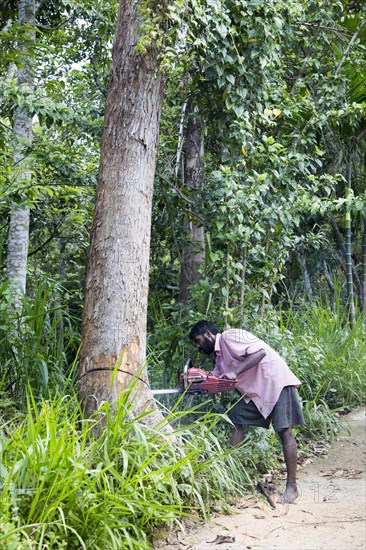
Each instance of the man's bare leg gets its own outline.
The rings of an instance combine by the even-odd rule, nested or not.
[[[281,500],[282,503],[292,503],[299,495],[296,481],[297,459],[297,444],[292,432],[291,428],[287,428],[279,433],[283,449],[287,472],[287,476],[286,487]]]
[[[229,438],[229,445],[233,447],[237,446],[238,445],[242,442],[244,433],[244,430],[242,425],[236,425],[236,424],[232,427],[231,428]]]

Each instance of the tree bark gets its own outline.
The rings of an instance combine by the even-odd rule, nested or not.
[[[331,217],[331,223],[335,238],[337,246],[341,253],[346,263],[346,247],[343,241],[342,236],[335,220],[334,217]],[[362,287],[361,282],[354,264],[352,257],[350,258],[351,262],[352,278],[357,291],[358,296],[361,297],[362,291]]]
[[[20,203],[13,205],[10,217],[7,248],[7,277],[10,283],[10,289],[14,297],[16,307],[20,307],[22,298],[26,289],[27,258],[29,245],[29,231],[30,209],[20,192]],[[22,107],[17,107],[14,116],[13,130],[15,143],[14,150],[14,181],[17,187],[28,187],[32,176],[26,150],[32,140],[32,115]],[[33,92],[34,85],[33,62],[31,56],[26,55],[24,59],[24,66],[17,69],[17,86]],[[19,0],[19,22],[24,25],[34,25],[35,19],[35,5],[34,0]],[[29,30],[28,34],[31,41],[35,39],[35,30]]]
[[[243,328],[244,322],[244,303],[245,291],[246,279],[247,257],[247,248],[245,245],[242,251],[242,263],[241,276],[240,299],[240,303],[239,301],[240,308],[239,310],[240,328]]]
[[[185,185],[194,193],[201,193],[204,185],[204,173],[203,158],[204,150],[203,127],[203,118],[198,112],[190,98],[188,108],[188,121],[186,133]],[[189,297],[189,285],[194,284],[198,281],[200,276],[199,269],[204,260],[204,227],[191,217],[184,218],[184,235],[186,235],[187,241],[182,253],[182,258],[180,278],[180,291],[179,298],[181,302],[186,303]]]
[[[312,303],[315,303],[311,284],[310,276],[308,271],[306,259],[304,255],[300,255],[299,258],[301,266],[303,276],[305,293],[309,298]]]
[[[79,376],[79,392],[86,416],[92,414],[104,400],[115,402],[121,392],[134,380],[135,385],[131,398],[133,404],[132,417],[147,409],[155,411],[146,417],[146,422],[154,424],[163,418],[156,408],[149,386],[145,361],[151,214],[153,185],[158,144],[159,124],[164,86],[164,80],[159,68],[158,51],[152,43],[143,55],[136,48],[140,35],[139,1],[133,0],[121,0],[112,57],[112,65],[106,107],[96,199],[86,280]]]
[[[354,304],[353,281],[351,247],[351,214],[349,206],[346,213],[345,228],[345,248],[346,270],[347,292],[347,298],[349,313],[349,318],[351,327],[355,326],[354,325],[355,311]],[[346,179],[346,198],[348,197],[351,191],[352,174],[351,169],[352,155],[350,151],[348,157],[348,161]]]
[[[364,311],[366,304],[366,216],[362,214],[362,223],[361,221],[362,227],[362,302],[361,306]]]
[[[334,283],[331,276],[328,265],[327,264],[325,260],[323,260],[323,270],[324,276],[329,288],[331,295],[331,299],[332,309],[334,312],[336,303],[335,296],[335,292]]]

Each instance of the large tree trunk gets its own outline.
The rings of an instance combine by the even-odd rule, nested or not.
[[[91,415],[103,400],[115,402],[121,392],[134,380],[136,384],[133,394],[133,417],[146,409],[155,409],[147,418],[148,422],[155,423],[162,418],[161,413],[157,410],[149,388],[145,360],[151,214],[153,185],[158,143],[159,122],[162,104],[164,84],[162,75],[159,71],[158,53],[153,43],[144,55],[135,50],[140,34],[138,4],[136,0],[121,0],[112,59],[112,65],[107,100],[94,216],[86,280],[79,379],[79,392],[86,415]]]
[[[10,216],[7,250],[7,276],[10,282],[10,287],[16,302],[16,306],[20,306],[22,296],[26,289],[26,282],[27,260],[29,244],[29,230],[30,210],[20,192],[20,199],[24,203],[14,204]],[[28,187],[31,177],[31,173],[27,156],[26,149],[32,138],[32,117],[27,110],[20,107],[15,110],[13,128],[15,142],[14,153],[14,182],[17,187]],[[24,66],[17,69],[17,85],[33,92],[34,84],[33,64],[32,57],[26,55],[24,59]],[[34,0],[19,0],[19,22],[24,25],[34,25],[35,19],[35,5]],[[35,40],[35,34],[34,30],[28,30],[28,39]]]
[[[204,150],[203,127],[203,118],[195,108],[192,99],[190,99],[188,109],[188,121],[186,133],[186,148],[185,177],[184,185],[194,193],[198,193],[202,192],[204,181],[203,158]],[[189,295],[189,285],[198,282],[200,275],[199,271],[204,259],[204,228],[192,214],[184,219],[184,231],[187,241],[182,254],[182,258],[180,280],[180,301],[187,302]]]

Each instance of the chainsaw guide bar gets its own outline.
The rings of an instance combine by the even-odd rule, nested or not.
[[[188,359],[185,364],[183,370],[179,375],[179,388],[165,389],[158,389],[152,390],[152,395],[158,395],[184,393],[191,394],[213,394],[235,390],[236,380],[230,380],[217,377],[199,367],[195,369],[192,365],[192,360]]]

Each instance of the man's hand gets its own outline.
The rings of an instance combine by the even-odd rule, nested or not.
[[[237,377],[236,373],[234,371],[230,371],[230,372],[225,373],[220,376],[221,379],[235,380]]]

